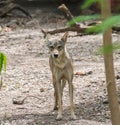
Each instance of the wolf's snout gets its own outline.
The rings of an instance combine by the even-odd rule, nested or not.
[[[57,58],[58,58],[58,54],[54,54],[54,57]]]

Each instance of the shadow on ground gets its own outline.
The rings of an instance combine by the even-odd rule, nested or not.
[[[92,103],[87,102],[86,104],[84,103],[76,104],[75,107],[75,113],[77,117],[77,119],[75,120],[71,120],[70,117],[70,109],[68,106],[63,112],[63,119],[60,121],[58,121],[55,119],[57,115],[57,111],[53,111],[51,110],[50,112],[42,114],[37,113],[35,114],[24,114],[12,116],[8,118],[2,118],[2,121],[0,125],[2,125],[3,122],[4,124],[9,122],[10,125],[42,125],[74,125],[72,124],[79,125],[102,125],[106,124],[109,125],[107,120],[105,121],[104,122],[105,112],[108,112],[104,110],[107,109],[108,111],[108,105],[103,104],[102,100],[98,100],[98,101]],[[109,116],[106,115],[106,120],[108,118],[109,120]]]

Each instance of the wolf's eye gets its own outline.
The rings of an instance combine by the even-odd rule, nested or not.
[[[58,48],[57,46],[58,50],[62,50],[62,46],[58,46]]]

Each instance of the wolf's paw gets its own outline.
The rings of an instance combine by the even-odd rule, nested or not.
[[[71,120],[76,120],[77,119],[75,114],[73,115],[71,115]]]
[[[57,115],[56,121],[57,120],[61,120],[62,119],[62,115]]]

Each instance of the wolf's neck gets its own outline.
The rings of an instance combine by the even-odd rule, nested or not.
[[[55,60],[54,62],[57,67],[61,69],[65,68],[66,64],[67,66],[68,61],[70,58],[68,52],[65,50],[61,56],[61,57]]]

